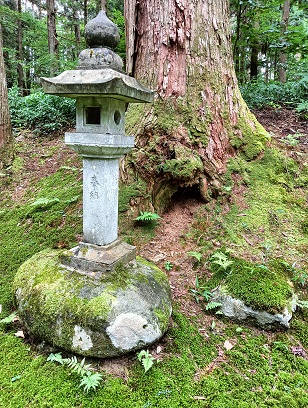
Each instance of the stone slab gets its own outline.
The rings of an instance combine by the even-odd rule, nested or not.
[[[92,277],[96,279],[100,279],[103,273],[114,270],[119,263],[125,265],[136,259],[136,247],[128,244],[120,240],[117,240],[108,245],[101,246],[94,245],[82,242],[81,241],[77,247],[71,249],[73,256],[69,257],[66,256],[62,258],[62,264],[67,267],[77,270],[80,273]]]

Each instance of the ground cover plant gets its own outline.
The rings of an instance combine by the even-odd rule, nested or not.
[[[0,302],[1,308],[0,321],[0,406],[13,408],[34,407],[141,407],[208,407],[212,408],[253,407],[308,407],[308,385],[307,336],[308,308],[301,308],[294,317],[289,330],[272,332],[224,319],[212,309],[205,310],[209,300],[196,302],[195,284],[197,275],[199,288],[206,288],[213,273],[210,260],[213,255],[228,249],[227,259],[217,256],[213,258],[226,271],[240,259],[244,259],[246,266],[263,265],[269,268],[272,263],[278,260],[288,272],[290,282],[303,301],[307,300],[307,251],[308,247],[307,224],[307,151],[303,136],[295,147],[282,142],[286,135],[279,134],[260,157],[250,163],[240,158],[231,162],[224,181],[225,195],[206,205],[193,197],[182,197],[180,201],[175,201],[169,212],[160,219],[150,235],[143,225],[136,225],[129,204],[121,206],[120,228],[121,236],[137,246],[140,254],[157,263],[169,276],[174,298],[174,310],[169,330],[164,338],[143,353],[151,356],[153,364],[147,372],[136,354],[110,360],[86,359],[85,365],[91,364],[91,373],[102,374],[102,382],[85,392],[80,385],[80,375],[65,364],[56,364],[47,358],[60,352],[49,345],[32,338],[15,315],[5,320],[14,310],[13,294],[10,287],[18,266],[35,253],[46,248],[71,248],[79,241],[81,232],[81,163],[74,153],[65,148],[60,139],[36,139],[29,135],[17,144],[17,154],[11,169],[1,175],[0,226]],[[121,202],[140,199],[142,184],[128,191],[123,189],[120,194]],[[76,362],[75,357],[62,351],[63,360]],[[263,269],[257,269],[251,276],[251,283]],[[77,360],[83,366],[82,359],[76,356]],[[151,210],[143,208],[143,213]]]

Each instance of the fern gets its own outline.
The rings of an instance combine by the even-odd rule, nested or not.
[[[61,354],[62,353],[57,353],[55,354],[51,353],[47,359],[47,361],[54,362],[58,362],[60,364],[64,364],[64,360]]]
[[[63,365],[64,364],[70,368],[72,372],[77,373],[81,378],[80,382],[79,387],[84,387],[84,392],[89,392],[91,389],[95,390],[99,386],[100,382],[103,378],[103,375],[99,373],[94,373],[90,372],[91,366],[90,364],[85,364],[85,357],[79,362],[76,356],[70,357],[72,358],[67,358],[63,359],[61,353],[53,354],[52,352],[47,359],[47,361],[56,362]]]
[[[96,390],[96,389],[99,385],[103,377],[102,374],[96,373],[92,373],[89,371],[87,371],[85,375],[84,374],[80,382],[79,387],[84,387],[84,391],[88,393],[91,389]]]
[[[85,358],[83,358],[81,362],[78,362],[77,358],[78,357],[74,356],[70,358],[68,358],[63,360],[64,363],[68,365],[68,367],[72,369],[72,371],[77,373],[77,374],[82,376],[87,374],[87,373],[91,367],[91,365],[85,365]]]
[[[148,222],[155,221],[161,218],[158,214],[151,212],[144,212],[140,211],[140,215],[134,219],[137,221],[139,221]]]
[[[211,310],[216,308],[222,306],[222,304],[218,302],[213,301],[209,302],[206,306],[206,310]]]
[[[296,304],[297,304],[298,307],[303,308],[308,308],[308,301],[302,300],[297,300]]]

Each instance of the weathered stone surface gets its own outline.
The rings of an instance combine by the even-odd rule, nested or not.
[[[102,246],[94,245],[88,243],[80,242],[78,246],[70,250],[74,256],[63,256],[61,259],[62,265],[77,270],[81,273],[99,280],[104,272],[113,270],[118,263],[126,264],[136,259],[136,247],[128,244],[120,240],[116,240],[110,244]]]
[[[276,328],[278,327],[289,328],[289,322],[292,318],[292,314],[296,309],[296,299],[295,295],[290,299],[289,304],[281,313],[272,314],[265,311],[261,311],[255,310],[244,304],[244,302],[229,295],[223,286],[220,286],[212,291],[213,295],[211,301],[217,302],[222,304],[219,309],[223,314],[225,316],[232,319],[240,321],[248,320],[252,320],[262,327],[269,328]]]
[[[91,20],[86,24],[84,33],[87,45],[91,47],[104,46],[112,48],[116,47],[120,39],[119,31],[117,26],[107,17],[106,12],[102,10],[98,14],[95,18]]]
[[[46,93],[69,97],[76,98],[82,95],[97,95],[111,97],[129,102],[152,102],[154,97],[153,91],[143,87],[136,79],[125,74],[109,68],[102,68],[104,69],[70,70],[66,71],[53,78],[41,78],[42,85]]]
[[[101,274],[99,279],[92,279],[87,275],[80,274],[77,270],[68,269],[61,265],[61,259],[72,256],[71,251],[44,251],[37,254],[24,263],[17,272],[14,283],[14,288],[18,310],[18,314],[32,335],[45,340],[68,351],[86,356],[103,357],[115,356],[148,346],[160,338],[167,331],[171,310],[171,299],[169,283],[164,273],[154,266],[141,259],[125,266],[119,265],[112,271]]]

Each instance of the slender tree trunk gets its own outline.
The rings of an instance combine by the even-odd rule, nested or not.
[[[79,19],[79,15],[77,7],[76,10],[74,7],[73,13],[74,27],[75,39],[76,47],[79,54],[80,41],[81,37]]]
[[[59,52],[59,45],[57,37],[56,24],[56,19],[55,0],[46,0],[47,14],[47,21],[48,41],[48,45],[49,53],[51,56],[52,60],[51,62],[50,75],[54,75],[57,70],[58,66]]]
[[[290,0],[284,0],[282,13],[281,28],[281,40],[282,42],[286,42],[286,32],[288,27],[288,23],[290,11]],[[279,81],[283,83],[285,83],[287,79],[286,76],[286,68],[287,58],[286,47],[285,45],[279,55]]]
[[[18,87],[21,95],[24,95],[24,83],[23,60],[23,39],[22,26],[21,15],[22,9],[21,4],[21,0],[18,0],[17,3],[18,18],[17,21],[17,57],[18,61],[17,65],[18,83]]]
[[[251,48],[250,61],[250,80],[256,80],[258,75],[258,53],[259,49],[258,44],[253,44]]]
[[[4,60],[3,56],[2,35],[2,29],[0,24],[0,169],[10,164],[12,160],[13,156],[13,139],[8,101],[7,88],[5,70]]]
[[[84,27],[87,23],[88,19],[88,8],[87,10],[88,4],[88,0],[84,0],[83,6],[84,16]]]
[[[228,0],[213,1],[209,0],[173,0],[165,1],[159,0],[137,1],[126,0],[125,6],[127,45],[127,69],[129,74],[133,74],[140,82],[156,91],[156,99],[153,105],[142,108],[130,106],[127,116],[128,131],[136,136],[137,148],[128,159],[132,167],[146,182],[157,212],[166,209],[171,196],[180,187],[194,186],[200,189],[201,196],[206,200],[222,192],[222,177],[226,169],[228,159],[236,155],[238,148],[250,159],[260,153],[267,140],[265,131],[249,111],[240,94],[233,64],[229,26]]]

